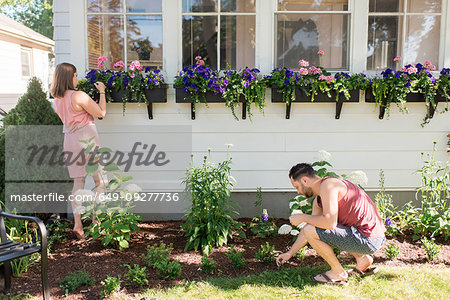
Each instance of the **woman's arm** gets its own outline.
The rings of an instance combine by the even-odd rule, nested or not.
[[[76,105],[73,106],[79,106],[90,114],[96,117],[103,118],[106,113],[106,105],[105,88],[104,84],[100,82],[96,82],[95,85],[98,90],[99,90],[100,94],[100,100],[98,104],[91,98],[85,93],[81,91],[75,92],[72,97],[72,103]]]

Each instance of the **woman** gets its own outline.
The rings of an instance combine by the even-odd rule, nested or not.
[[[105,86],[101,81],[94,84],[100,94],[100,100],[98,104],[84,92],[75,90],[77,83],[77,71],[74,65],[67,63],[62,63],[56,66],[51,87],[51,93],[54,98],[54,109],[62,121],[65,127],[64,150],[66,154],[72,154],[72,158],[66,159],[66,163],[68,167],[69,175],[74,181],[72,192],[74,196],[78,190],[85,188],[85,179],[87,175],[85,168],[87,161],[77,154],[84,153],[84,149],[87,145],[80,142],[80,140],[85,140],[94,137],[94,141],[97,146],[100,146],[99,138],[94,121],[94,117],[104,118],[106,111]],[[84,238],[83,226],[81,220],[81,214],[76,212],[75,208],[80,205],[72,200],[72,208],[74,212],[74,216],[75,224],[73,230],[74,234],[80,239]],[[93,176],[96,186],[97,192],[104,192],[105,183],[100,177],[101,168]],[[77,161],[72,161],[77,157]]]

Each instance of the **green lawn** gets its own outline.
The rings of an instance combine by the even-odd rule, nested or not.
[[[422,265],[414,267],[392,267],[382,266],[379,273],[362,279],[351,278],[347,287],[316,284],[309,278],[319,272],[325,271],[327,267],[301,268],[291,268],[278,271],[270,271],[249,277],[229,278],[213,278],[209,280],[187,283],[181,286],[160,290],[148,290],[134,299],[140,299],[145,296],[161,299],[281,299],[394,299],[450,299],[450,268],[442,265]],[[125,299],[120,294],[116,294],[112,299]]]

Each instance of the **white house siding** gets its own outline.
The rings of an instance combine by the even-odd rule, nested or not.
[[[254,114],[252,120],[236,121],[228,108],[222,104],[196,105],[196,120],[190,120],[190,106],[186,104],[175,104],[173,88],[168,89],[168,104],[154,104],[154,120],[148,120],[145,105],[127,104],[126,114],[122,116],[122,104],[107,104],[107,117],[97,123],[101,134],[115,126],[149,124],[159,125],[176,124],[192,125],[192,146],[196,162],[200,163],[208,148],[213,148],[213,160],[218,161],[226,157],[226,143],[234,144],[231,152],[233,159],[232,172],[237,181],[235,191],[255,191],[256,187],[261,187],[266,191],[292,191],[287,173],[290,167],[299,162],[311,162],[318,150],[324,149],[331,153],[334,170],[340,173],[348,173],[354,170],[364,170],[369,177],[368,190],[377,190],[379,169],[385,170],[387,189],[402,191],[413,191],[420,183],[420,177],[412,173],[421,165],[421,153],[431,151],[434,140],[438,142],[439,151],[436,158],[446,160],[446,136],[450,129],[450,114],[437,114],[423,129],[420,124],[426,112],[424,103],[409,104],[409,114],[400,114],[394,106],[389,120],[378,120],[378,112],[372,104],[362,102],[344,104],[340,121],[334,118],[335,104],[292,104],[291,120],[285,120],[285,105],[270,103],[270,91],[267,91],[267,105],[263,115],[252,107]],[[55,0],[55,22],[56,62],[70,61],[77,65],[81,74],[87,63],[85,32],[78,29],[84,28],[84,1],[69,0],[70,6],[60,4],[67,1]],[[180,7],[176,0],[164,0],[163,4],[164,32],[164,63],[168,81],[173,83],[173,77],[181,67],[176,58],[180,40],[175,40],[181,28],[179,17]],[[273,37],[269,36],[273,30],[272,1],[257,1],[258,10],[261,14],[257,15],[256,64],[264,72],[271,72],[273,56]],[[353,56],[350,69],[355,72],[364,71],[365,64],[364,55],[356,51],[366,48],[365,41],[351,41]],[[145,187],[153,183],[146,179],[152,175],[150,171],[141,170],[134,174],[135,182]],[[450,29],[442,32],[441,48],[450,50],[448,37]],[[356,24],[367,24],[367,20],[357,19],[359,14],[353,14],[354,24],[352,32],[362,31]],[[450,51],[445,51],[446,55],[441,54],[441,66],[448,66]],[[355,9],[367,8],[367,4],[362,1],[351,1]],[[448,11],[444,0],[443,25],[447,28]],[[78,24],[76,29],[69,28],[67,24]],[[439,109],[443,109],[443,104],[439,104]]]

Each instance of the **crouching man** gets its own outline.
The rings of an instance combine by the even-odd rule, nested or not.
[[[370,255],[379,250],[385,242],[385,227],[375,205],[366,193],[356,185],[344,179],[333,177],[322,178],[317,175],[311,165],[306,163],[301,163],[292,167],[289,173],[291,183],[298,193],[308,197],[316,196],[313,205],[312,215],[302,214],[294,214],[289,218],[292,225],[296,226],[302,222],[306,223],[289,251],[278,256],[277,265],[283,264],[308,243],[330,266],[331,270],[313,277],[316,282],[335,284],[348,285],[347,279],[349,274],[367,275],[375,273],[378,269],[370,267],[374,259]],[[352,254],[356,260],[356,268],[348,272],[345,271],[333,252],[332,246]]]

